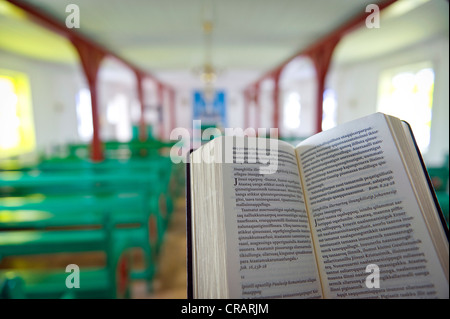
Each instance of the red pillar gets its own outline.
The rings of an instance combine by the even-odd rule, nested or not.
[[[170,130],[172,131],[176,126],[176,121],[175,102],[175,91],[172,89],[170,89],[169,94],[169,107],[170,115],[169,113],[170,121]]]
[[[250,98],[250,92],[247,90],[246,89],[243,93],[244,103],[244,129],[247,129],[249,126],[249,116]]]
[[[278,69],[273,75],[274,84],[273,97],[273,128],[279,128],[280,107],[279,98],[279,81],[282,69]],[[278,132],[278,136],[280,137],[281,136],[280,132]]]
[[[148,137],[147,128],[145,121],[145,102],[143,88],[143,81],[144,77],[143,76],[139,71],[135,71],[136,79],[137,90],[139,103],[140,103],[141,115],[139,121],[139,140],[142,141],[146,141]]]
[[[165,129],[164,120],[165,120],[164,113],[164,88],[162,84],[158,82],[157,87],[158,106],[159,114],[159,119],[158,138],[162,140],[164,136],[164,127]]]
[[[256,136],[258,136],[258,129],[260,126],[261,114],[261,110],[259,100],[259,88],[260,86],[258,82],[256,85],[255,83],[253,97],[255,105],[255,119],[256,117],[255,125],[256,127],[255,128]]]
[[[329,68],[333,52],[341,37],[337,36],[334,38],[330,39],[326,42],[323,42],[312,50],[305,53],[312,59],[316,72],[317,83],[316,102],[316,111],[315,132],[317,133],[322,131],[323,107],[323,92],[324,94],[326,76]]]
[[[76,49],[80,57],[81,62],[90,90],[92,110],[93,130],[93,136],[91,144],[91,161],[102,161],[104,158],[102,144],[100,138],[100,127],[98,111],[97,81],[97,77],[100,64],[105,55],[103,52],[93,47],[88,43],[74,38],[72,42]]]

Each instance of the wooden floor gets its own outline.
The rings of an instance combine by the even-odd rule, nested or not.
[[[185,199],[184,197],[177,200],[175,207],[168,229],[166,233],[161,253],[158,260],[157,272],[155,278],[153,286],[153,292],[149,293],[144,282],[134,282],[132,288],[132,299],[183,299],[187,298],[187,282],[186,259],[186,212]]]

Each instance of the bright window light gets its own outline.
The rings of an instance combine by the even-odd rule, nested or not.
[[[327,130],[332,128],[336,126],[337,124],[337,119],[336,121],[337,113],[337,102],[334,90],[330,89],[326,89],[324,93],[323,98],[323,111],[322,126],[322,130]]]
[[[19,155],[33,151],[35,148],[35,136],[29,85],[27,75],[11,71],[0,70],[0,158],[6,158]]]
[[[93,135],[93,126],[92,113],[91,98],[89,89],[84,88],[79,91],[77,95],[76,102],[76,108],[78,124],[78,133],[80,138],[82,142],[87,142],[91,140]]]
[[[0,101],[0,147],[3,149],[8,149],[16,147],[20,141],[20,134],[19,130],[20,126],[20,120],[17,114],[17,102],[18,98],[15,92],[15,88],[13,80],[10,78],[4,77],[0,77],[0,96],[2,97]]]
[[[300,127],[300,118],[301,108],[300,97],[299,93],[295,92],[292,92],[288,95],[284,109],[284,126],[288,129],[292,130],[296,129]]]
[[[112,98],[108,104],[107,109],[107,121],[115,127],[115,136],[118,141],[123,142],[127,142],[131,140],[132,136],[132,129],[130,113],[128,109],[128,99],[126,95],[119,93]]]
[[[401,69],[387,70],[381,74],[380,79],[379,98],[377,110],[381,112],[395,116],[409,123],[412,129],[419,148],[423,154],[428,150],[430,140],[430,136],[432,112],[434,81],[434,72],[430,63],[422,63],[415,65],[407,66]]]

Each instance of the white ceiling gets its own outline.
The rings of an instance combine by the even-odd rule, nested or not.
[[[68,15],[65,10],[68,4],[77,4],[80,9],[80,32],[136,65],[153,73],[175,73],[181,70],[190,70],[204,63],[204,41],[202,25],[208,0],[24,0],[47,13],[63,23]],[[257,74],[261,74],[279,64],[287,58],[335,29],[351,18],[364,12],[367,4],[381,2],[372,0],[213,0],[212,18],[214,25],[213,36],[213,63],[223,70],[249,70]],[[444,0],[403,0],[393,5],[383,13],[380,29],[370,29],[362,27],[343,39],[335,53],[334,60],[344,63],[388,53],[435,35],[448,35],[448,2]],[[27,21],[18,14],[8,14],[8,3],[0,0],[0,49],[56,62],[77,62],[75,53],[66,40]]]

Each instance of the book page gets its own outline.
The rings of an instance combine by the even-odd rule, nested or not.
[[[448,298],[448,283],[432,243],[416,198],[386,120],[383,114],[377,114],[319,134],[303,142],[297,148],[308,205],[324,291],[326,298]],[[376,268],[379,280],[375,282]]]
[[[226,268],[226,264],[224,255],[225,247],[224,235],[225,231],[222,215],[219,214],[222,206],[222,185],[220,177],[220,170],[216,169],[214,163],[206,163],[201,160],[202,152],[193,152],[191,156],[190,166],[192,178],[191,179],[191,199],[192,205],[191,209],[192,245],[192,270],[193,296],[196,298],[222,298],[228,294],[226,282],[226,278],[223,274]],[[214,143],[209,143],[205,145],[203,150],[207,152],[214,148]],[[203,274],[208,273],[208,276]]]
[[[277,159],[276,174],[262,174],[261,163],[253,163],[247,159],[256,156],[256,149],[249,146],[233,146],[233,164],[223,164],[225,218],[227,230],[227,263],[230,297],[235,298],[318,298],[322,296],[310,230],[309,221],[307,216],[294,148],[286,143],[277,140],[278,146],[276,151],[272,149],[266,153],[273,159]],[[245,158],[245,163],[238,162]]]

